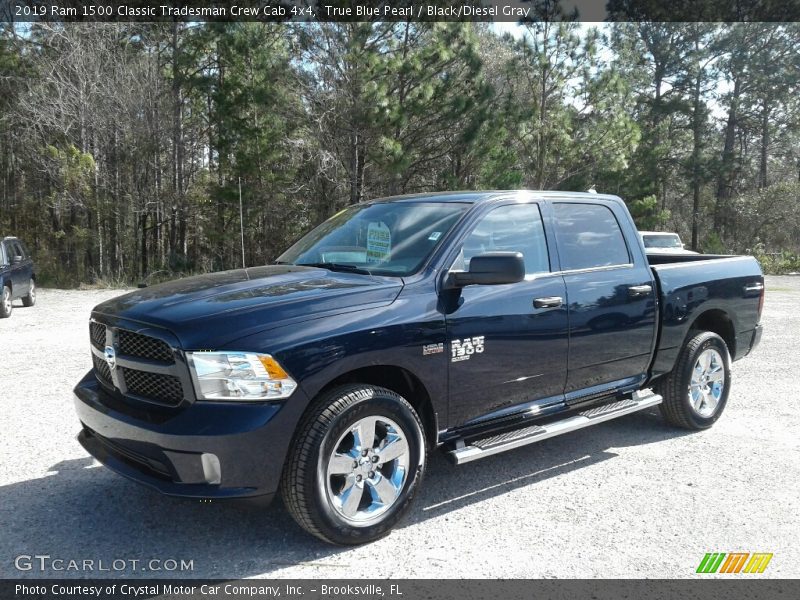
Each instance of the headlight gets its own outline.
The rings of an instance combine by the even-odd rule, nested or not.
[[[199,399],[214,400],[260,401],[288,398],[297,387],[296,382],[287,374],[276,360],[271,355],[231,351],[227,352],[188,352],[187,356],[196,390]]]

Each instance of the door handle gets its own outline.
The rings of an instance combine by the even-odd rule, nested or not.
[[[637,285],[628,287],[628,293],[629,297],[634,298],[645,296],[650,294],[652,290],[652,285]]]
[[[561,306],[563,301],[561,297],[554,297],[547,297],[537,298],[533,300],[533,304],[535,308],[556,308]]]
[[[764,285],[759,282],[749,284],[744,287],[745,294],[751,294],[756,292],[760,292],[764,289]]]

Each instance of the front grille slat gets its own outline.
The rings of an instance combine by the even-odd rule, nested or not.
[[[95,374],[95,376],[100,382],[113,387],[113,382],[110,369],[107,363],[101,358],[93,354],[92,355],[93,363]]]
[[[180,380],[174,376],[143,371],[127,368],[122,368],[122,372],[128,392],[167,405],[176,406],[183,401],[183,389]]]
[[[153,337],[122,329],[118,330],[118,350],[120,354],[138,357],[172,364],[174,361],[173,353],[170,347],[163,341]]]
[[[91,341],[96,347],[100,348],[104,348],[106,344],[106,327],[104,324],[92,321],[90,324],[90,335]]]
[[[106,388],[113,389],[131,402],[147,402],[173,408],[178,407],[187,399],[184,393],[188,376],[185,364],[176,362],[172,345],[163,339],[97,322],[90,321],[90,337],[92,346],[97,350],[92,350],[93,371],[96,379]],[[118,358],[116,369],[112,370],[103,356],[97,352],[105,350],[107,337],[114,340],[113,345]],[[147,362],[132,360],[135,358],[153,362],[153,368],[161,372],[150,372]]]

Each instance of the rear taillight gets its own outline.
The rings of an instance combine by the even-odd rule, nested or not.
[[[758,322],[760,322],[764,304],[765,294],[765,287],[763,284],[760,293],[758,307]]]

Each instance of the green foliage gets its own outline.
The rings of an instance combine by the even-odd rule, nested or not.
[[[784,250],[776,252],[766,252],[764,244],[759,242],[752,250],[752,254],[759,262],[764,273],[773,275],[794,274],[800,273],[800,253]]]
[[[702,243],[702,253],[707,254],[724,254],[727,252],[724,244],[720,236],[717,232],[711,231],[705,238]]]
[[[628,206],[638,229],[645,231],[662,229],[670,216],[669,211],[659,209],[657,200],[654,194],[646,197],[630,202]]]
[[[792,271],[800,245],[800,132],[799,26],[786,23],[664,23],[629,21],[587,28],[569,20],[558,2],[532,2],[537,19],[519,27],[517,36],[498,37],[493,26],[476,23],[227,23],[33,24],[27,36],[0,27],[0,232],[20,235],[35,249],[42,283],[61,285],[155,281],[183,274],[241,266],[241,232],[248,266],[267,263],[303,232],[348,204],[391,194],[456,189],[549,188],[613,192],[627,199],[638,228],[694,232],[705,252],[756,252],[768,271]]]

